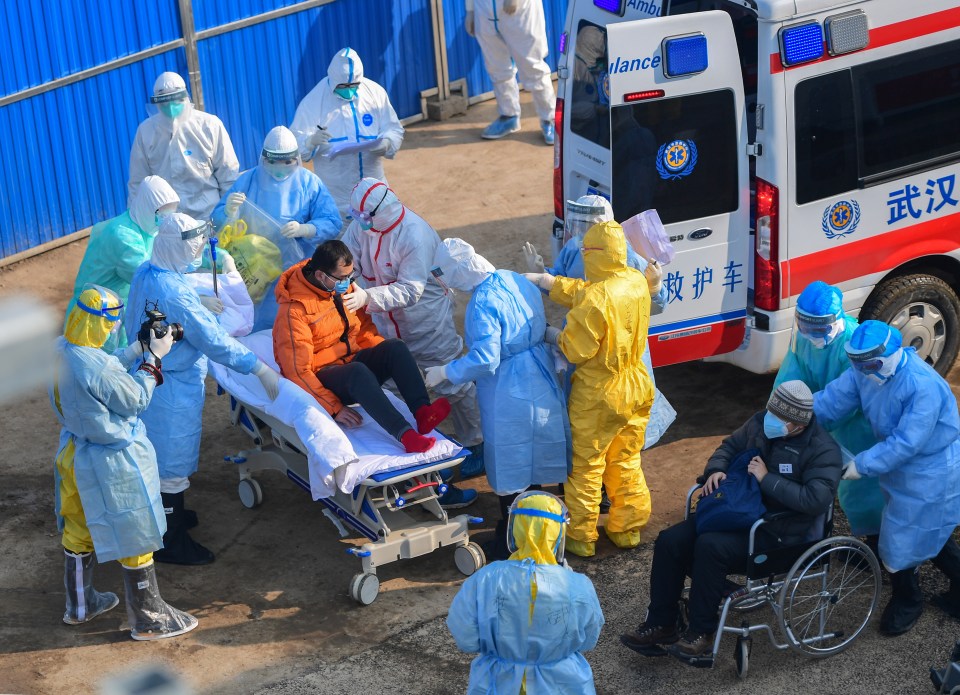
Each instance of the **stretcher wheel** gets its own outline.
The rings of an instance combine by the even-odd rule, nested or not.
[[[752,639],[748,637],[746,638],[741,637],[737,639],[734,656],[737,675],[742,679],[746,678],[748,673]]]
[[[379,579],[375,574],[369,573],[358,573],[352,577],[349,588],[350,596],[359,603],[366,606],[372,604],[375,600],[379,592]]]
[[[477,543],[470,542],[465,545],[457,547],[454,552],[455,563],[459,571],[466,576],[470,576],[486,564],[486,559],[482,549]]]
[[[253,509],[259,506],[263,500],[263,495],[261,487],[257,481],[251,478],[247,478],[240,481],[238,485],[238,492],[241,503],[248,509]]]

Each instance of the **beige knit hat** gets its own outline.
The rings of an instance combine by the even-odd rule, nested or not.
[[[813,415],[813,397],[809,388],[804,382],[797,380],[782,382],[771,395],[766,406],[767,410],[785,421],[805,425],[809,424]]]

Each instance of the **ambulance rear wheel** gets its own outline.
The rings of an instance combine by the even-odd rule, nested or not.
[[[892,278],[879,284],[863,306],[859,318],[859,322],[870,319],[882,321],[901,330],[904,347],[915,347],[918,355],[945,377],[952,366],[960,349],[960,300],[952,288],[943,279],[927,274],[914,274]]]

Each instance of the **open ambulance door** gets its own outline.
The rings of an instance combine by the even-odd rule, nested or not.
[[[725,12],[711,11],[607,25],[612,171],[612,203],[616,219],[622,221],[646,209],[656,208],[677,253],[673,261],[662,269],[667,302],[663,313],[652,316],[649,338],[653,365],[667,365],[734,351],[744,340],[750,270],[753,254],[750,232],[750,200],[744,96],[738,50],[730,17]]]

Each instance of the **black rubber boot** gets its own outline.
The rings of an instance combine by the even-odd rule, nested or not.
[[[890,573],[893,594],[882,614],[880,624],[880,632],[888,636],[895,636],[903,634],[912,629],[923,612],[923,597],[919,582],[919,566]]]
[[[192,539],[189,534],[185,516],[184,503],[184,492],[178,493],[161,493],[167,524],[167,530],[163,537],[163,548],[154,553],[154,560],[158,562],[186,565],[205,565],[213,562],[215,557],[212,552]]]
[[[949,590],[940,594],[933,599],[933,603],[950,615],[955,618],[960,619],[960,546],[951,537],[938,554],[932,561],[935,566],[946,575],[950,582]]]
[[[152,562],[144,567],[133,568],[123,567],[127,613],[131,629],[131,635],[134,640],[143,641],[167,638],[183,634],[197,628],[198,620],[194,617],[167,604],[160,595],[155,574],[155,566]]]
[[[119,598],[112,592],[98,592],[93,587],[93,576],[97,562],[93,553],[75,554],[64,549],[65,559],[64,583],[66,591],[66,608],[63,617],[63,622],[69,625],[76,625],[86,622],[118,605]]]

